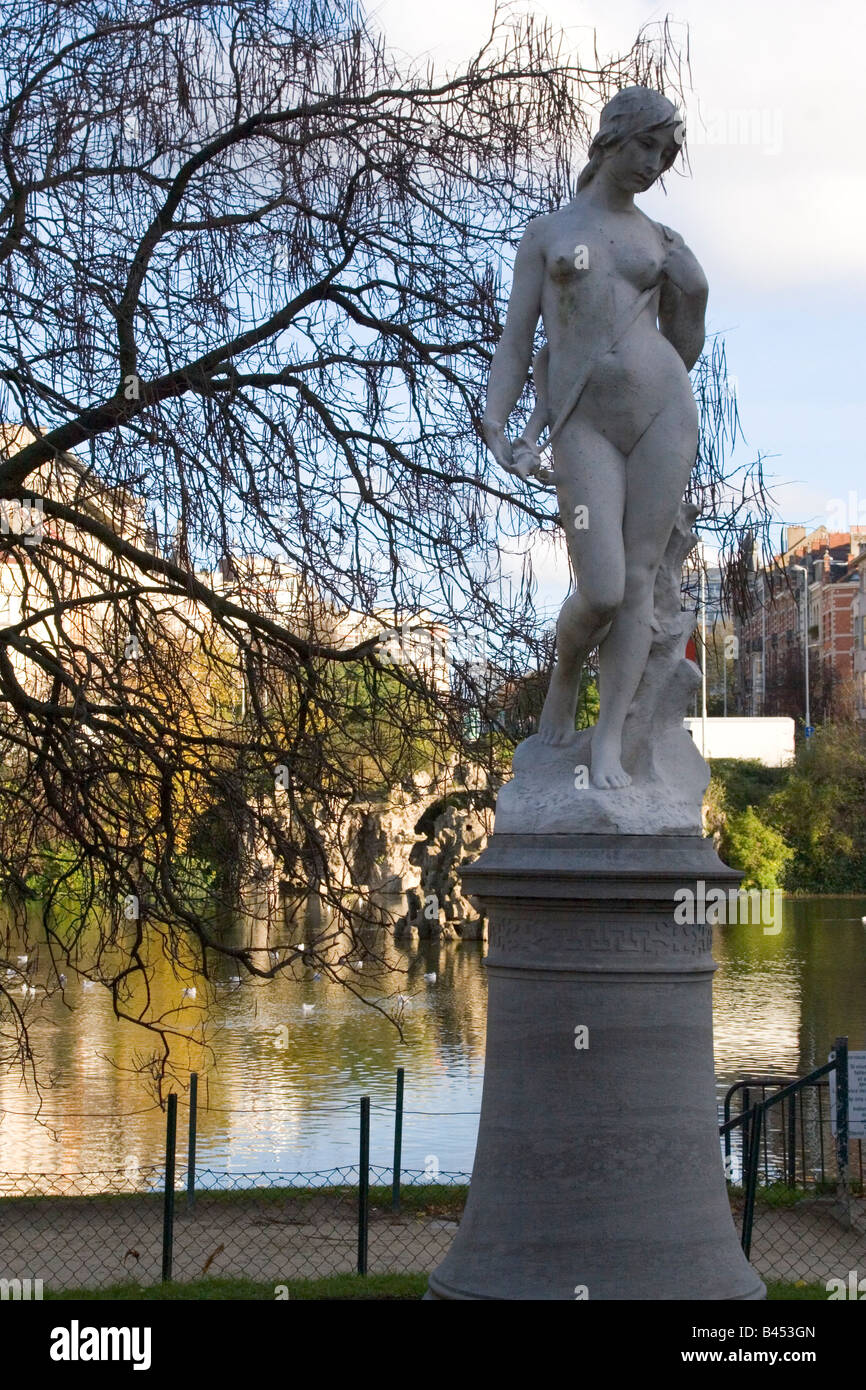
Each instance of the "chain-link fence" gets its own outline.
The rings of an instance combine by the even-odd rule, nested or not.
[[[231,1278],[276,1287],[294,1280],[355,1273],[427,1274],[442,1261],[460,1221],[468,1190],[469,1173],[439,1171],[436,1161],[419,1171],[401,1167],[402,1077],[398,1077],[394,1163],[387,1167],[369,1164],[369,1102],[362,1098],[357,1164],[309,1172],[228,1174],[195,1168],[193,1136],[183,1168],[175,1172],[176,1102],[172,1097],[167,1110],[166,1164],[70,1174],[0,1174],[0,1298],[20,1296],[15,1281],[41,1281],[45,1291],[102,1290],[124,1284],[152,1285],[163,1279]],[[730,1089],[722,1128],[722,1145],[733,1214],[753,1266],[767,1281],[822,1285],[866,1276],[866,1200],[864,1196],[862,1143],[837,1129],[847,1098],[844,1088],[830,1101],[828,1072],[839,1073],[837,1061],[806,1078],[753,1077]],[[741,1108],[732,1110],[730,1100],[735,1094]]]
[[[841,1281],[836,1287],[850,1288],[850,1274],[855,1272],[855,1280],[864,1280],[861,1290],[866,1289],[866,1208],[862,1196],[855,1193],[846,1202],[833,1196],[774,1187],[759,1190],[755,1199],[749,1254],[750,1262],[765,1281],[797,1285],[818,1285],[831,1292],[830,1280]],[[741,1193],[732,1193],[732,1209],[739,1226],[744,1214],[744,1199]]]
[[[171,1249],[171,1277],[183,1283],[205,1277],[243,1279],[275,1286],[291,1280],[357,1272],[361,1232],[358,1165],[306,1173],[229,1175],[199,1170],[194,1198],[190,1201],[183,1172],[178,1175]],[[42,1280],[46,1290],[106,1289],[119,1284],[157,1284],[164,1268],[164,1169],[139,1170],[136,1190],[126,1170],[70,1175],[0,1176],[0,1280]],[[753,1212],[750,1260],[764,1280],[826,1285],[832,1278],[847,1281],[851,1270],[866,1276],[866,1202],[855,1179],[846,1212],[835,1193],[772,1185],[758,1189]],[[365,1270],[369,1273],[430,1273],[445,1256],[461,1218],[469,1183],[468,1173],[440,1172],[434,1184],[423,1170],[402,1171],[398,1207],[393,1204],[392,1169],[372,1165],[367,1206]],[[731,1187],[731,1206],[739,1229],[745,1204],[741,1187]]]
[[[199,1170],[192,1200],[180,1173],[174,1204],[170,1254],[171,1277],[184,1282],[208,1276],[277,1284],[296,1279],[357,1272],[362,1229],[358,1165],[308,1173],[228,1175]],[[160,1281],[166,1259],[164,1169],[140,1170],[135,1191],[127,1170],[66,1176],[38,1174],[0,1177],[0,1272],[6,1280],[42,1279],[45,1290],[100,1289],[131,1282],[147,1285]],[[366,1269],[368,1273],[427,1273],[435,1267],[446,1253],[463,1209],[469,1174],[439,1173],[434,1184],[424,1171],[404,1171],[395,1208],[391,1169],[372,1166],[366,1208]]]

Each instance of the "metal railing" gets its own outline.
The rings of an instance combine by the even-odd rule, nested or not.
[[[835,1187],[837,1200],[845,1222],[850,1225],[849,1137],[848,1104],[848,1038],[837,1038],[830,1060],[804,1077],[772,1076],[753,1076],[744,1078],[729,1088],[724,1099],[724,1119],[719,1128],[724,1147],[726,1178],[733,1180],[732,1135],[738,1128],[742,1134],[742,1181],[744,1192],[741,1239],[744,1252],[750,1254],[753,1234],[755,1205],[762,1157],[766,1185],[771,1182],[771,1160],[769,1152],[770,1117],[777,1108],[780,1118],[779,1134],[781,1152],[780,1177],[791,1190],[797,1187],[797,1136],[798,1100],[802,1186],[807,1187],[811,1181],[826,1186],[827,1180],[822,1092],[827,1089],[830,1075],[835,1074]],[[806,1156],[806,1120],[803,1099],[810,1090],[816,1096],[818,1113],[816,1131],[819,1147],[819,1164],[809,1163]],[[731,1116],[732,1100],[739,1094],[741,1102],[740,1114]],[[859,1146],[859,1183],[863,1188],[862,1142]],[[750,1104],[752,1093],[760,1088],[761,1099]]]

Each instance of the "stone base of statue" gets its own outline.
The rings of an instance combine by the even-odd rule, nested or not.
[[[450,1252],[430,1279],[430,1296],[442,1299],[759,1299],[766,1291],[742,1253],[727,1199],[719,1139],[713,1063],[711,926],[675,923],[673,894],[701,879],[709,886],[736,887],[740,876],[722,866],[709,840],[697,836],[521,835],[495,833],[481,858],[463,871],[464,884],[489,914],[487,1055],[478,1141],[467,1207]]]
[[[694,618],[680,610],[679,578],[695,511],[683,506],[656,588],[655,641],[624,735],[623,763],[634,782],[622,790],[595,790],[583,775],[591,766],[590,733],[577,734],[567,746],[547,747],[534,736],[515,752],[513,779],[499,794],[494,834],[480,859],[462,869],[463,889],[479,903],[489,920],[487,1052],[478,1142],[466,1210],[449,1253],[431,1277],[427,1299],[709,1300],[763,1298],[764,1286],[743,1255],[727,1198],[718,1131],[712,1040],[712,926],[695,920],[710,888],[737,889],[741,875],[725,866],[701,831],[701,800],[710,772],[681,722],[699,673],[683,652]],[[694,894],[690,921],[682,889]]]

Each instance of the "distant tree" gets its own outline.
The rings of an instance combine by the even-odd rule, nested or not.
[[[741,870],[745,875],[742,885],[744,889],[774,890],[782,886],[787,865],[793,857],[793,851],[778,830],[762,821],[755,809],[749,805],[745,810],[729,814],[723,831],[721,847],[723,856],[730,865]]]
[[[785,785],[768,799],[764,817],[783,834],[795,853],[784,875],[784,886],[798,892],[862,892],[866,883],[866,737],[857,719],[819,727],[811,740],[801,745]]]
[[[783,886],[788,865],[793,857],[793,851],[768,812],[768,804],[773,794],[786,780],[786,769],[767,768],[755,760],[717,759],[712,761],[712,775],[704,800],[704,826],[725,862],[744,873],[743,888],[777,889]]]

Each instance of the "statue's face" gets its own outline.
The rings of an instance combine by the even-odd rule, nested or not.
[[[654,183],[670,164],[679,147],[670,128],[662,127],[658,129],[638,133],[612,149],[605,160],[608,176],[619,186],[628,192],[635,193],[646,191]]]

